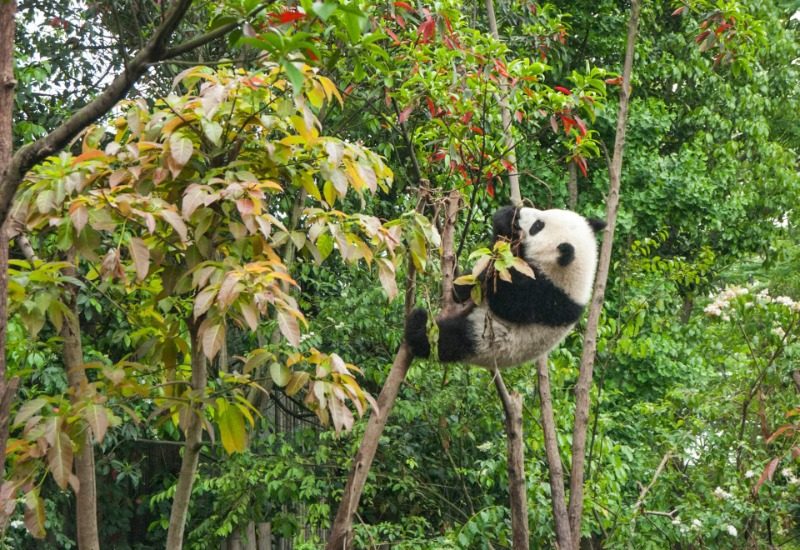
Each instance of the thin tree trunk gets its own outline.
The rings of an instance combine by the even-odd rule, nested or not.
[[[12,137],[14,99],[16,83],[13,72],[13,60],[16,1],[0,2],[0,53],[0,90],[0,182],[5,177],[12,155],[13,144]],[[9,424],[10,410],[16,393],[18,378],[7,379],[6,366],[7,293],[8,273],[8,239],[5,224],[0,223],[0,287],[0,480],[4,479],[5,469],[5,453],[9,432]]]
[[[610,183],[607,201],[607,227],[601,247],[597,275],[584,338],[579,374],[575,389],[576,400],[575,417],[572,442],[572,463],[570,481],[569,517],[573,544],[572,548],[579,548],[581,520],[583,505],[583,489],[586,443],[590,404],[589,395],[592,381],[598,326],[603,303],[609,270],[619,201],[620,182],[631,86],[630,82],[640,10],[640,0],[632,0],[623,71],[613,156],[609,173]]]
[[[526,481],[525,477],[524,458],[523,419],[522,417],[523,397],[517,392],[509,393],[498,368],[493,374],[496,388],[505,412],[505,426],[507,438],[507,465],[508,469],[512,534],[512,549],[517,550],[527,550],[529,546],[529,532]]]
[[[498,100],[501,110],[501,117],[504,136],[504,141],[506,149],[506,159],[512,168],[509,172],[510,197],[513,205],[518,206],[522,204],[519,182],[519,177],[515,149],[515,145],[511,130],[512,123],[510,110],[508,104],[508,90],[506,82],[500,79],[499,83],[500,91],[500,96]],[[493,0],[485,0],[486,10],[490,31],[494,38],[499,40],[499,35],[494,8]]]
[[[541,419],[544,437],[545,452],[547,461],[550,481],[552,506],[553,510],[557,542],[560,550],[569,550],[573,547],[572,538],[564,490],[564,484],[563,467],[558,446],[551,396],[547,356],[536,361],[537,369],[539,393],[541,402]]]
[[[189,417],[185,437],[184,453],[171,511],[166,546],[167,550],[181,550],[192,488],[199,460],[202,436],[202,407],[190,406]],[[207,383],[206,361],[198,335],[198,330],[201,320],[189,321],[191,344],[191,366],[192,370],[191,385],[191,392],[196,399],[202,399]]]
[[[567,184],[568,190],[568,207],[572,210],[576,210],[578,199],[577,170],[574,162],[570,162],[568,165],[568,180]]]
[[[377,400],[378,409],[372,411],[359,449],[355,456],[351,472],[348,478],[344,491],[326,546],[326,550],[342,550],[351,548],[352,522],[353,516],[357,509],[363,488],[377,449],[378,443],[402,383],[412,362],[413,356],[407,344],[403,343],[398,351],[386,381]]]
[[[352,521],[357,509],[366,479],[377,449],[378,443],[396,399],[400,386],[405,378],[413,360],[413,356],[407,344],[403,343],[397,353],[387,378],[377,400],[378,408],[371,413],[363,438],[354,460],[335,518],[331,527],[325,550],[349,549],[352,541]],[[406,279],[405,298],[405,314],[409,313],[415,293],[416,272],[410,257],[408,261],[409,271]],[[451,228],[447,234],[448,238],[443,238],[443,267],[441,271],[446,272],[444,257],[454,250],[454,234]],[[418,213],[423,212],[428,200],[424,196],[417,204],[416,209]],[[412,147],[412,158],[419,181],[423,181]],[[454,301],[452,295],[442,299],[446,308]],[[408,135],[403,126],[403,136]],[[455,216],[445,218],[450,219],[455,220]]]
[[[79,489],[76,493],[76,514],[77,542],[79,550],[100,550],[97,520],[96,478],[93,443],[91,430],[87,425],[83,433],[79,450],[75,457],[74,466],[76,476],[79,482]],[[61,334],[63,341],[63,359],[71,394],[70,399],[74,404],[81,400],[88,383],[84,366],[78,305],[78,287],[74,285],[67,285],[65,302],[71,314],[64,316]],[[67,261],[72,265],[64,270],[64,274],[73,278],[77,276],[77,258],[73,248],[68,252]]]

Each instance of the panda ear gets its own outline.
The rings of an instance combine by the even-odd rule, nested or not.
[[[501,237],[513,240],[519,228],[519,209],[513,206],[506,206],[497,211],[493,217],[493,240],[495,241]]]
[[[606,228],[607,224],[604,220],[593,218],[586,219],[595,233],[599,233],[601,231]]]

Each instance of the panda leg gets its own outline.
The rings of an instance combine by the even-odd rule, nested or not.
[[[413,356],[427,358],[430,354],[430,345],[427,335],[427,311],[421,308],[416,308],[411,312],[406,320],[405,329],[405,340],[411,349]]]
[[[438,348],[439,358],[441,362],[453,362],[463,360],[474,354],[475,345],[474,334],[468,312],[448,318],[437,319],[437,324],[439,328],[439,335]]]

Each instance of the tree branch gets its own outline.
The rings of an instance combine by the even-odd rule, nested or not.
[[[192,3],[192,0],[177,0],[167,12],[163,21],[145,45],[134,57],[126,67],[99,96],[80,109],[64,122],[43,138],[21,148],[14,154],[0,182],[0,223],[4,222],[8,215],[16,191],[28,170],[47,157],[62,149],[83,130],[105,114],[124,97],[138,79],[147,71],[150,64],[162,59],[166,51],[166,44]]]
[[[586,441],[590,404],[589,394],[592,382],[598,327],[604,299],[610,264],[619,200],[620,180],[631,89],[631,76],[640,10],[640,0],[632,0],[628,28],[613,157],[609,173],[610,182],[607,203],[607,226],[602,243],[596,280],[584,338],[579,374],[575,389],[576,400],[574,425],[572,443],[572,462],[570,482],[569,516],[572,539],[572,548],[579,548],[581,519],[583,508],[583,488]]]
[[[545,451],[550,481],[551,497],[558,547],[564,550],[570,549],[572,544],[572,538],[564,490],[564,484],[563,467],[558,446],[553,409],[552,405],[547,356],[536,361],[540,402],[542,427],[544,438]]]
[[[529,546],[529,532],[527,498],[524,464],[524,442],[522,428],[522,396],[517,392],[509,394],[499,369],[495,369],[493,373],[494,382],[505,412],[505,425],[507,440],[507,465],[508,469],[512,533],[512,549],[517,550],[527,550]],[[562,504],[563,502],[563,482],[562,484]]]

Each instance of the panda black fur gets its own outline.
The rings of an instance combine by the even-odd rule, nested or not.
[[[539,210],[527,207],[517,208],[508,206],[499,210],[493,217],[494,242],[501,239],[510,241],[516,255],[524,259],[533,270],[536,278],[531,278],[512,269],[510,283],[495,277],[484,283],[484,299],[482,303],[451,317],[437,319],[439,334],[438,348],[440,362],[460,361],[490,368],[514,366],[538,358],[551,350],[568,334],[580,317],[590,298],[597,264],[597,243],[595,234],[605,227],[605,222],[587,218],[568,210]],[[405,338],[415,356],[427,357],[431,351],[426,332],[427,312],[422,309],[415,309],[406,322]]]

